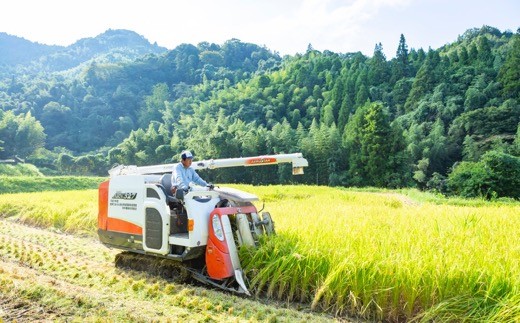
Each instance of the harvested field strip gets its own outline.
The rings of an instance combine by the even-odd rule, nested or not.
[[[31,227],[6,219],[0,219],[0,320],[13,321],[55,320],[64,321],[89,319],[89,321],[100,320],[145,322],[161,320],[184,321],[230,321],[240,320],[263,321],[267,320],[298,321],[306,320],[315,321],[331,321],[330,317],[302,312],[272,304],[265,304],[193,285],[175,284],[163,279],[132,271],[124,271],[114,267],[113,260],[118,251],[108,249],[90,237],[79,237],[53,231]]]

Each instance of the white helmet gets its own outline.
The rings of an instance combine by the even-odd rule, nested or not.
[[[181,159],[189,159],[187,158],[191,159],[193,158],[193,154],[188,150],[186,150],[181,153]]]

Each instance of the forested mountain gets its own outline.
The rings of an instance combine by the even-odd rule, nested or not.
[[[103,174],[114,163],[143,165],[170,162],[184,148],[192,149],[199,159],[218,158],[301,151],[311,163],[303,177],[292,177],[286,166],[213,172],[204,175],[214,182],[232,182],[275,183],[292,181],[328,185],[395,187],[414,186],[469,195],[520,197],[520,34],[485,26],[467,31],[454,42],[437,49],[409,49],[404,34],[396,42],[396,57],[389,60],[384,56],[381,44],[376,44],[371,58],[359,53],[318,52],[309,45],[307,53],[282,57],[266,48],[232,39],[221,45],[206,43],[196,45],[184,44],[164,53],[150,54],[134,59],[93,60],[88,64],[61,73],[44,73],[30,79],[19,70],[0,82],[0,146],[0,157],[18,154],[53,172],[92,173]],[[90,52],[91,42],[84,40],[80,47]],[[499,176],[516,171],[519,176]],[[29,149],[22,143],[34,140]]]
[[[10,35],[0,31],[0,65],[3,68],[20,64],[26,64],[41,57],[62,49],[60,46],[51,46],[34,43],[22,38]]]
[[[12,73],[22,72],[26,73],[31,72],[35,73],[59,71],[70,69],[95,58],[105,61],[118,62],[132,60],[149,53],[154,54],[164,53],[168,50],[155,44],[150,44],[144,37],[132,31],[124,30],[115,30],[111,29],[93,38],[84,38],[67,47],[59,46],[49,46],[31,42],[22,38],[0,32],[0,64],[5,74],[5,69]],[[18,66],[18,71],[14,70],[14,66]]]
[[[213,44],[201,43],[197,47],[186,43],[162,55],[149,54],[132,61],[124,60],[116,62],[99,61],[98,56],[78,72],[76,67],[73,73],[48,73],[36,76],[18,72],[0,84],[0,108],[5,111],[11,111],[15,114],[29,113],[39,121],[45,130],[46,137],[45,146],[49,149],[62,147],[79,154],[118,144],[134,130],[140,128],[146,129],[151,121],[159,121],[165,104],[183,97],[195,85],[215,79],[226,80],[226,84],[233,84],[259,70],[266,69],[279,63],[280,58],[267,50],[256,45],[242,43],[237,40],[230,40],[221,46]],[[168,84],[163,102],[147,98],[155,87],[160,87],[164,84]],[[87,44],[95,47],[100,43],[99,39],[94,41],[80,41],[81,46],[74,45],[74,48],[91,48]],[[124,48],[126,52],[132,52],[132,48]],[[94,52],[92,48],[84,52]]]

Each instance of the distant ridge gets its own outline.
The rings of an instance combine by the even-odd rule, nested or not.
[[[125,57],[131,59],[148,54],[159,54],[168,50],[155,44],[151,44],[147,39],[133,31],[118,29],[109,29],[103,33],[91,38],[84,38],[79,40],[73,44],[66,47],[45,45],[33,42],[17,36],[10,35],[6,33],[0,33],[0,65],[14,66],[19,65],[24,65],[28,67],[32,65],[52,71],[60,71],[76,67],[82,63],[103,55],[115,53],[120,57]]]
[[[41,57],[64,49],[66,47],[58,46],[51,46],[29,41],[24,38],[8,34],[4,32],[0,32],[0,65],[11,65],[26,64]]]

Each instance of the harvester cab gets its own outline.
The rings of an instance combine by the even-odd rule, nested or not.
[[[191,187],[188,193],[183,196],[174,196],[171,192],[171,174],[174,164],[138,167],[134,166],[119,166],[109,171],[110,179],[100,184],[99,193],[98,234],[102,243],[109,247],[127,251],[116,257],[116,262],[123,266],[135,267],[160,273],[177,281],[191,277],[197,280],[229,291],[250,295],[240,262],[238,250],[241,246],[257,247],[260,236],[275,234],[274,223],[268,212],[259,213],[253,203],[258,200],[256,195],[231,188]],[[193,162],[192,169],[214,169],[228,167],[272,165],[282,163],[292,163],[294,174],[301,174],[308,163],[301,153],[252,157],[209,160]]]

